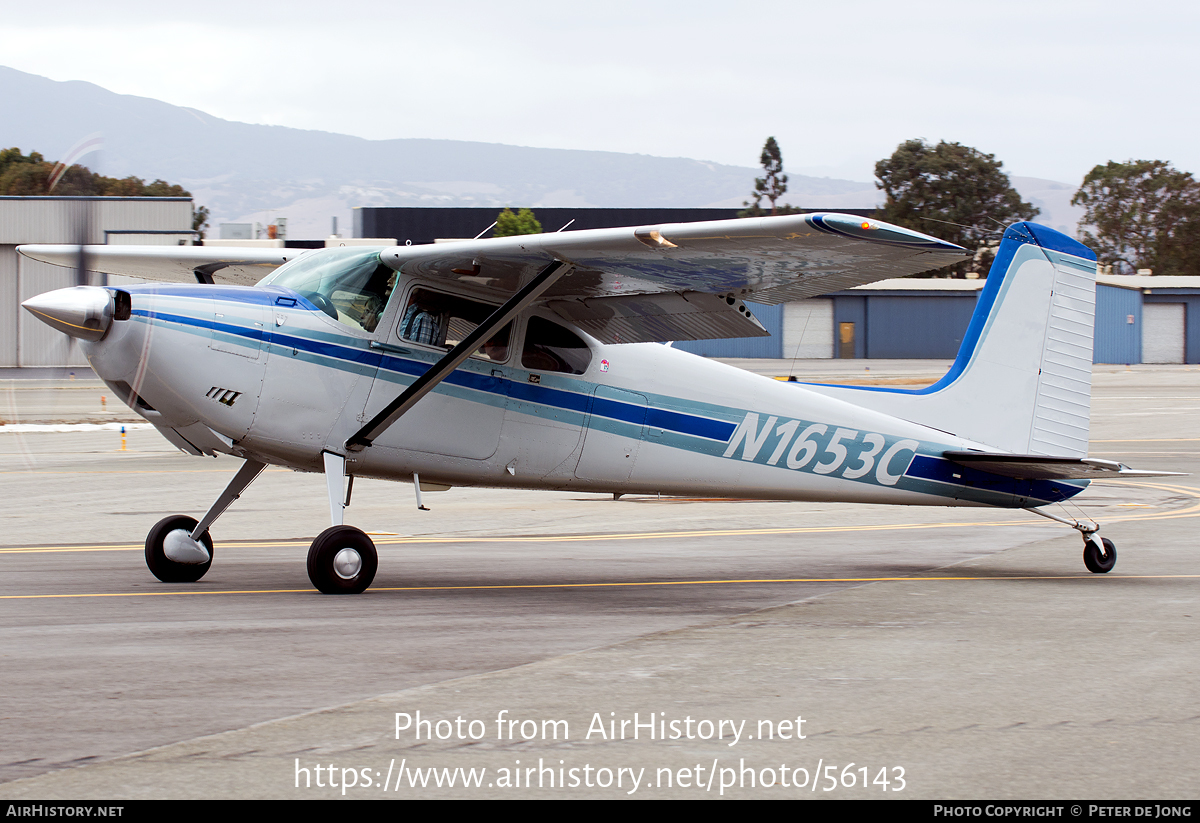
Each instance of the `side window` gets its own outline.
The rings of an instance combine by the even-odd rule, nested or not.
[[[457,345],[495,310],[494,306],[418,288],[413,291],[398,326],[397,333],[400,338],[407,341],[449,349]],[[472,356],[495,362],[507,361],[512,324],[509,323],[485,342]]]
[[[417,288],[412,294],[399,324],[398,333],[401,339],[423,344],[439,346],[443,345],[444,333],[444,317],[443,296]]]
[[[584,341],[569,330],[550,321],[535,316],[530,318],[527,328],[521,358],[522,367],[531,370],[583,374],[590,363],[591,353]]]

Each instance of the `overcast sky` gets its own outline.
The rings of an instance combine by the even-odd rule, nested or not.
[[[1177,2],[875,2],[713,2],[484,2],[205,2],[195,12],[160,2],[66,2],[6,6],[0,36],[0,64],[57,80],[86,80],[116,92],[151,97],[234,120],[345,133],[370,138],[425,137],[687,157],[746,166],[756,165],[765,136],[777,136],[788,171],[861,180],[872,180],[874,164],[907,138],[957,141],[996,155],[1009,173],[1077,183],[1094,164],[1136,158],[1167,160],[1188,171],[1200,172],[1197,99],[1200,4]]]

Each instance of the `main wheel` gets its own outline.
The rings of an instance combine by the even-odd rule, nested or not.
[[[1115,544],[1107,538],[1102,538],[1105,553],[1101,555],[1099,548],[1090,539],[1085,539],[1085,546],[1083,557],[1086,568],[1093,573],[1106,573],[1114,567],[1116,560]]]
[[[148,533],[145,544],[145,557],[148,568],[160,581],[171,583],[182,582],[195,582],[202,578],[210,568],[213,556],[213,543],[207,531],[200,537],[200,545],[189,536],[199,521],[187,516],[175,515],[159,521]]]
[[[370,538],[358,528],[342,525],[330,527],[320,534],[311,545],[307,561],[307,570],[311,582],[320,592],[328,594],[356,594],[365,591],[372,582],[377,570],[378,561],[376,549]]]

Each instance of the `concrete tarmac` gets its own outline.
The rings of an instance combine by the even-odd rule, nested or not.
[[[1197,570],[1193,550],[1200,484],[1195,476],[1095,484],[1078,503],[1119,546],[1118,566],[1103,577],[1084,571],[1079,536],[1069,529],[1022,512],[646,498],[457,489],[425,496],[431,512],[416,512],[410,485],[358,482],[348,520],[376,534],[381,556],[376,584],[363,597],[330,598],[312,592],[303,569],[307,542],[327,524],[322,478],[269,470],[217,524],[214,568],[198,585],[168,586],[151,578],[140,555],[144,533],[162,515],[204,510],[238,462],[180,456],[153,431],[105,432],[4,434],[0,426],[0,714],[3,731],[0,796],[7,799],[178,797],[685,797],[1194,798],[1198,787]],[[1200,372],[1188,367],[1097,368],[1091,453],[1142,467],[1195,472],[1200,464]],[[6,398],[24,422],[75,421],[88,403],[52,386]],[[926,379],[945,364],[874,362],[872,380]]]

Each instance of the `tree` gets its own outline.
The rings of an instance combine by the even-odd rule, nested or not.
[[[1040,210],[1021,199],[994,156],[957,143],[940,142],[934,146],[921,139],[912,139],[901,144],[891,157],[876,164],[877,188],[886,192],[887,198],[881,216],[882,220],[941,238],[979,252],[974,259],[951,267],[955,276],[963,276],[968,271],[981,271],[985,275],[994,253],[990,251],[989,239],[997,239],[1007,224],[1036,217]]]
[[[208,220],[210,213],[207,207],[202,206],[193,209],[193,215],[192,228],[199,233],[199,239],[203,242],[208,226]]]
[[[66,196],[190,197],[190,193],[181,186],[157,180],[149,184],[134,175],[120,179],[102,176],[80,165],[74,165],[65,171],[51,192],[50,179],[55,165],[35,151],[26,156],[17,148],[0,149],[0,195],[31,196],[52,194]]]
[[[542,233],[542,227],[531,210],[524,207],[514,214],[511,209],[506,207],[498,216],[493,236],[499,237]]]
[[[1110,161],[1091,170],[1072,199],[1072,204],[1085,207],[1085,214],[1080,224],[1083,242],[1095,251],[1101,264],[1113,266],[1115,272],[1131,274],[1148,267],[1155,274],[1200,274],[1200,184],[1188,173],[1177,170],[1165,161],[1131,160],[1125,163]]]
[[[767,198],[771,204],[769,215],[797,213],[800,209],[788,205],[778,206],[777,201],[786,193],[788,177],[784,175],[781,151],[774,137],[767,138],[760,156],[760,162],[765,172],[764,177],[755,179],[755,190],[752,201],[744,201],[743,205],[749,207],[739,213],[739,217],[761,216],[769,213],[761,207],[762,198]]]
[[[20,148],[10,148],[0,151],[0,195],[27,196],[47,193],[50,164],[45,162],[43,156],[36,152],[32,152],[27,156],[21,154]]]
[[[0,195],[19,196],[43,196],[52,194],[58,196],[192,197],[182,186],[157,179],[149,184],[134,175],[121,179],[101,176],[80,165],[73,165],[63,173],[51,191],[50,182],[55,166],[36,151],[24,156],[19,148],[0,149]],[[205,206],[193,209],[193,229],[199,231],[202,240],[210,212]]]

